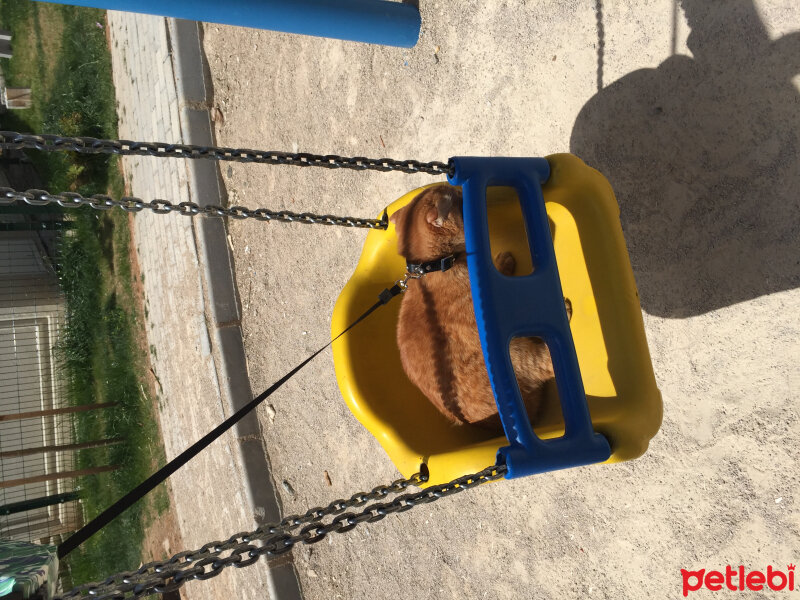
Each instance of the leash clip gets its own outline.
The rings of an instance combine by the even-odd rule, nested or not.
[[[417,279],[421,279],[425,274],[417,265],[407,268],[407,270],[403,278],[403,279],[398,280],[394,283],[400,288],[401,292],[405,292],[408,288],[408,284],[409,280]]]

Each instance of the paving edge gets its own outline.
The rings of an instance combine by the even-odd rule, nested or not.
[[[208,306],[206,318],[215,352],[215,363],[218,379],[227,410],[230,415],[253,399],[249,381],[241,325],[240,305],[235,283],[234,264],[228,243],[227,227],[222,219],[196,218],[193,227]],[[212,97],[210,74],[203,51],[201,26],[198,22],[167,18],[166,22],[178,98],[182,138],[187,144],[214,145],[214,136],[210,112]],[[280,521],[282,510],[273,480],[258,419],[254,411],[242,419],[235,427],[240,462],[244,472],[247,499],[251,508],[254,522],[260,525]],[[209,160],[187,160],[187,172],[192,199],[200,205],[223,204],[226,196],[217,163]],[[269,598],[276,600],[302,600],[302,593],[293,560],[280,559],[268,562]]]

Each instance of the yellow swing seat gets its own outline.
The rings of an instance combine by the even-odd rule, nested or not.
[[[662,420],[662,403],[653,372],[635,283],[619,219],[619,208],[610,185],[601,174],[570,154],[549,155],[550,177],[542,187],[564,297],[571,301],[573,314],[569,324],[594,430],[607,438],[612,451],[607,463],[630,460],[643,455]],[[404,478],[416,472],[424,462],[430,471],[430,485],[446,482],[494,463],[499,449],[508,444],[508,439],[474,426],[455,426],[440,414],[404,374],[396,341],[396,328],[400,302],[395,300],[373,314],[368,321],[333,343],[333,352],[337,381],[345,402],[359,421],[375,436]],[[377,294],[403,276],[406,261],[398,254],[393,224],[386,230],[369,231],[357,268],[338,298],[332,318],[333,335],[342,330],[374,302]],[[512,188],[488,187],[487,194],[492,252],[508,250],[517,258],[517,272],[531,272],[530,250],[517,197]],[[563,420],[538,424],[533,431],[544,440],[564,435]],[[387,208],[389,215],[404,206],[424,188],[406,194]]]

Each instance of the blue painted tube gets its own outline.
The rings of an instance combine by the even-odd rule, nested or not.
[[[417,8],[409,4],[378,0],[145,0],[61,0],[57,3],[149,14],[169,17],[239,26],[400,47],[412,47],[417,43],[422,20]],[[54,0],[38,0],[50,3]]]

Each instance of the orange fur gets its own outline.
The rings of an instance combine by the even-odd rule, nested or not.
[[[410,380],[425,394],[436,408],[456,424],[475,424],[490,428],[498,428],[500,424],[483,357],[473,309],[466,260],[460,188],[442,185],[425,190],[407,205],[393,214],[391,220],[396,226],[399,253],[413,263],[429,261],[453,253],[460,253],[452,269],[445,272],[432,272],[417,280],[412,280],[403,298],[398,322],[397,337],[403,367]],[[537,338],[515,338],[510,345],[511,359],[529,416],[534,420],[541,409],[545,385],[555,377],[547,346]],[[516,261],[510,253],[502,252],[494,260],[500,273],[512,276]]]

